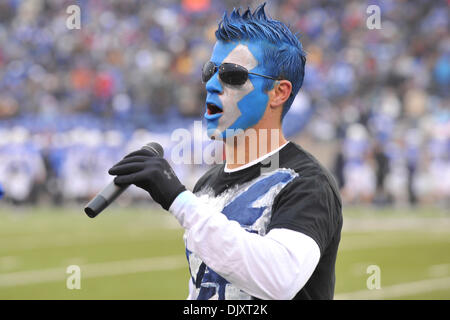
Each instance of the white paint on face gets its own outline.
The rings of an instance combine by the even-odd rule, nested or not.
[[[223,108],[223,114],[218,121],[218,131],[223,132],[228,128],[242,115],[237,105],[239,101],[254,89],[252,82],[248,79],[242,86],[232,86],[224,83],[219,79],[223,89],[223,93],[219,95]],[[258,62],[246,45],[238,44],[228,55],[223,61],[222,63],[234,63],[243,66],[249,71],[257,66]]]

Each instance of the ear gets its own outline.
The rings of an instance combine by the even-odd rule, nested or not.
[[[292,90],[292,85],[290,81],[286,80],[277,80],[275,83],[273,88],[269,93],[270,102],[269,103],[270,107],[275,109],[276,108],[282,107],[284,104],[289,98],[291,94]]]

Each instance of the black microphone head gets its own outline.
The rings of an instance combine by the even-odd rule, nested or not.
[[[153,153],[154,155],[162,157],[164,156],[164,152],[163,147],[159,144],[155,142],[151,142],[141,148],[149,151]]]

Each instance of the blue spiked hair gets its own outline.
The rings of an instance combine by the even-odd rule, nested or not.
[[[234,8],[229,17],[226,11],[221,20],[215,33],[216,39],[220,41],[234,41],[238,40],[257,41],[262,41],[264,44],[264,67],[267,74],[282,79],[289,80],[292,84],[292,96],[284,103],[282,114],[282,119],[284,118],[303,83],[306,59],[306,55],[299,40],[284,23],[267,17],[265,11],[265,2],[252,13],[249,7],[241,16],[240,9]],[[270,90],[273,86],[273,80],[266,80],[265,90]]]

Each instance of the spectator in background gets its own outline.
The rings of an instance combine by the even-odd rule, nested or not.
[[[370,146],[367,131],[363,125],[359,124],[352,124],[347,130],[346,138],[344,144],[344,155],[345,159],[344,172],[344,179],[345,183],[342,191],[344,199],[349,203],[363,203],[367,204],[371,203],[375,195],[375,176],[373,168],[373,164],[370,160]]]
[[[373,154],[375,165],[376,187],[376,192],[374,201],[378,204],[382,205],[387,204],[390,202],[389,196],[386,192],[385,187],[386,176],[388,175],[389,171],[389,159],[385,153],[381,144],[376,142],[374,149]]]
[[[343,149],[342,145],[340,145],[337,152],[335,156],[334,162],[333,169],[332,171],[337,181],[338,185],[338,186],[341,190],[344,187],[345,183],[344,174],[345,158],[343,153]]]
[[[3,132],[0,148],[0,181],[5,182],[4,188],[4,192],[7,198],[16,204],[26,202],[36,203],[38,190],[36,186],[43,183],[45,179],[45,169],[41,154],[33,145],[28,142],[29,132],[25,129],[20,127],[15,127],[10,133]]]

